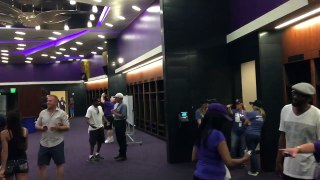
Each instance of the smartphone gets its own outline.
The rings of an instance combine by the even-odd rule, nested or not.
[[[283,155],[284,153],[284,157],[292,157],[292,155],[288,152],[284,152]]]
[[[43,128],[45,131],[49,129],[48,128],[47,126],[43,126]]]

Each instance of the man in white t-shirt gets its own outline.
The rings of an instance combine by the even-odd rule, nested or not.
[[[279,140],[279,148],[282,149],[282,148],[295,147],[301,144],[310,143],[314,142],[320,138],[320,113],[319,109],[312,105],[310,105],[312,98],[316,91],[312,85],[308,83],[299,83],[292,86],[292,104],[284,106],[281,112],[281,117],[279,130],[281,132]],[[284,157],[282,153],[279,150],[277,158],[276,170],[279,176],[282,176],[284,180],[293,179],[315,179],[316,162],[313,154],[299,154],[294,158]]]
[[[87,112],[85,116],[87,120],[87,124],[89,125],[88,132],[89,130],[89,137],[90,149],[89,162],[96,161],[100,161],[98,160],[105,159],[99,154],[101,147],[102,143],[104,143],[105,139],[102,117],[105,115],[101,106],[99,106],[99,99],[98,97],[92,99],[92,104],[87,110]],[[97,147],[95,155],[94,153],[94,148],[97,143]]]

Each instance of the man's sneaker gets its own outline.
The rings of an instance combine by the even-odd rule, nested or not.
[[[108,137],[105,141],[105,143],[110,143],[114,142],[114,141],[113,137]]]
[[[102,160],[105,158],[103,157],[99,154],[95,154],[97,155],[94,155],[94,157],[97,161]]]
[[[258,171],[254,173],[250,171],[248,171],[248,175],[253,176],[258,176],[259,172]]]
[[[120,155],[116,156],[114,158],[115,160],[121,157]]]
[[[98,160],[94,157],[96,156],[91,156],[88,160],[88,162],[96,162]]]
[[[125,157],[119,156],[121,157],[119,157],[114,160],[119,161],[124,161],[128,159]]]

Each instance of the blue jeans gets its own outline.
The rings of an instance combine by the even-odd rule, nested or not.
[[[245,134],[243,133],[240,134],[233,131],[231,131],[231,154],[232,158],[235,158],[242,157],[245,149]]]
[[[257,146],[260,142],[261,139],[259,135],[249,134],[247,134],[245,135],[246,139],[246,144],[249,151],[250,149],[251,153],[250,161],[251,165],[251,170],[249,170],[253,173],[255,173],[257,172],[259,167],[258,162],[256,155],[256,154],[255,150]]]

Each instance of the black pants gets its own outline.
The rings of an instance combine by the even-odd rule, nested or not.
[[[126,135],[126,120],[114,120],[113,122],[115,129],[116,137],[119,147],[119,156],[124,157],[126,157],[127,148]]]
[[[303,179],[295,178],[285,175],[283,175],[283,180],[305,180]]]

